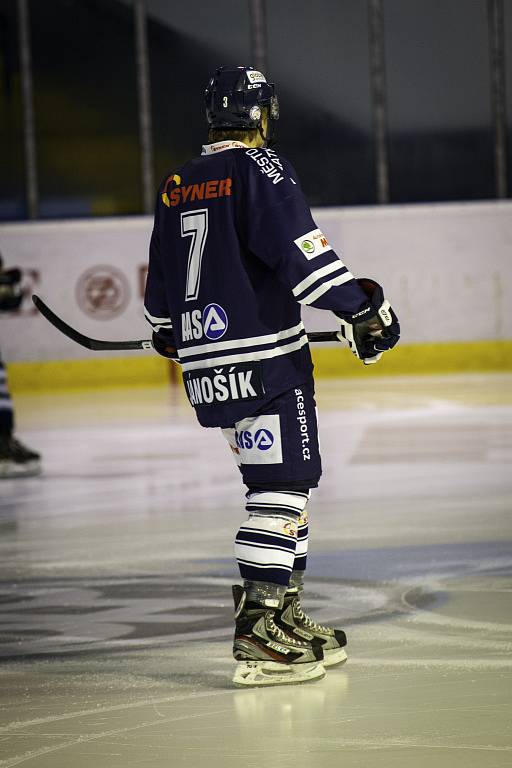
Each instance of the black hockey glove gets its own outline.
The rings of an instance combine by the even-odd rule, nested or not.
[[[393,348],[399,340],[400,334],[400,327],[397,316],[384,296],[382,287],[372,279],[366,278],[359,278],[357,282],[369,298],[368,302],[362,305],[357,312],[351,315],[344,313],[335,313],[341,322],[341,330],[337,338],[347,341],[351,350],[357,358],[363,360],[365,365],[376,363],[381,357],[382,353]]]
[[[159,330],[158,332],[154,331],[152,335],[152,341],[154,349],[159,354],[175,362],[179,362],[179,357],[177,351],[174,335],[172,331]]]
[[[0,262],[0,311],[15,311],[20,307],[23,297],[21,286],[22,272],[18,269],[3,270],[1,260]]]

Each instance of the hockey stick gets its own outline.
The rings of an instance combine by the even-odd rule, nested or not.
[[[36,295],[32,295],[32,301],[40,313],[55,327],[66,336],[87,349],[96,351],[117,350],[127,350],[152,349],[153,345],[151,340],[107,341],[94,339],[86,336],[70,326],[60,318]],[[336,331],[327,331],[325,332],[314,332],[308,333],[308,340],[314,342],[339,341]]]
[[[337,335],[339,333],[336,331],[319,331],[317,332],[310,332],[307,334],[309,342],[339,342],[340,340]]]
[[[73,328],[60,318],[36,295],[32,295],[32,301],[40,313],[55,327],[66,336],[87,349],[99,351],[103,350],[148,349],[152,349],[153,347],[151,340],[111,341],[106,341],[94,339],[86,336]]]

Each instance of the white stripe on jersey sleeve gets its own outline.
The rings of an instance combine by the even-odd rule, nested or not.
[[[322,284],[306,296],[299,300],[300,303],[306,305],[310,305],[331,288],[335,286],[341,285],[354,278],[351,272],[347,271],[347,272]]]
[[[323,277],[345,267],[344,263],[338,259],[337,260],[321,268],[317,269],[296,285],[293,289],[293,295],[297,296],[303,292],[308,287]]]
[[[172,325],[171,317],[160,317],[154,316],[150,314],[146,307],[144,307],[144,313],[146,318],[152,323],[156,323],[160,324],[167,323]]]
[[[144,307],[144,314],[146,319],[152,327],[154,331],[158,331],[162,328],[169,330],[172,329],[172,322],[170,317],[160,317],[154,316],[150,314],[146,307]]]

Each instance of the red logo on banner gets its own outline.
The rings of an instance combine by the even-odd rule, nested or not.
[[[130,300],[130,290],[129,283],[125,275],[119,270],[111,266],[95,266],[83,273],[77,283],[75,292],[78,303],[83,312],[89,316],[99,320],[109,320],[119,315],[124,311]]]

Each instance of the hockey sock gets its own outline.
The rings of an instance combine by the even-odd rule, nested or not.
[[[7,386],[7,378],[4,364],[0,360],[0,436],[9,438],[13,432],[14,424],[14,418],[12,401]]]
[[[298,531],[297,544],[294,563],[293,570],[299,572],[304,572],[306,568],[308,545],[308,517],[307,508],[305,508],[302,513],[298,521]]]
[[[308,493],[265,491],[248,491],[246,509],[249,513],[249,518],[239,529],[235,542],[235,553],[239,566],[241,577],[246,581],[271,583],[287,587],[294,564],[298,529],[298,521],[308,499]]]

